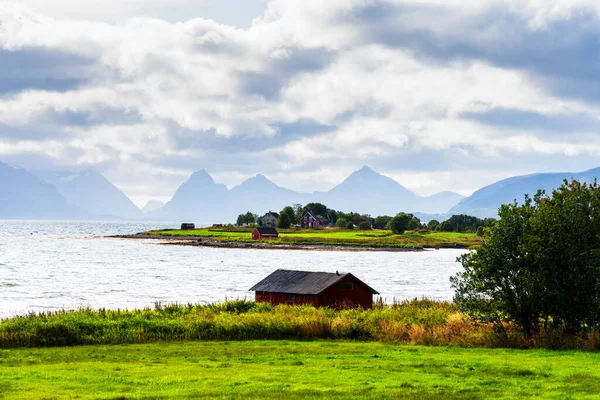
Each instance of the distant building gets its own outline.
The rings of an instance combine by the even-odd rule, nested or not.
[[[193,223],[182,223],[181,226],[181,230],[194,230],[195,228],[195,224]]]
[[[255,301],[260,302],[268,302],[274,305],[283,304],[310,304],[316,307],[323,306],[336,308],[353,307],[372,308],[373,302],[373,294],[380,294],[375,290],[350,273],[336,273],[297,271],[278,269],[250,289],[255,292]]]
[[[363,218],[356,219],[353,223],[354,226],[357,227],[363,222],[366,222],[370,224],[368,225],[372,225],[370,221]]]
[[[276,227],[279,216],[279,214],[274,212],[269,211],[269,212],[264,215],[261,219],[261,225],[264,227]]]
[[[278,231],[274,228],[268,227],[258,227],[260,228],[255,228],[252,233],[252,239],[255,240],[272,238],[276,238],[279,237]]]
[[[305,213],[301,221],[301,228],[323,228],[328,227],[330,222],[326,219],[315,216],[310,210],[309,212]]]

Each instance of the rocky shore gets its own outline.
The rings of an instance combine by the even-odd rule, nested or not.
[[[311,244],[307,245],[301,244],[270,243],[258,241],[254,242],[238,242],[215,240],[210,237],[186,236],[170,236],[137,234],[132,235],[120,235],[108,236],[111,238],[161,241],[162,245],[171,245],[201,247],[223,248],[238,249],[264,249],[287,250],[333,251],[358,252],[362,251],[379,252],[413,252],[426,251],[420,248],[386,247],[373,246],[331,245]]]

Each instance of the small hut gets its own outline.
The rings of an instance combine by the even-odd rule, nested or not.
[[[195,228],[195,224],[193,223],[182,223],[181,226],[181,230],[194,230]]]
[[[252,233],[252,239],[254,240],[265,239],[274,238],[278,238],[279,235],[278,232],[275,228],[269,227],[258,227],[260,228],[255,228]]]
[[[309,304],[316,307],[323,306],[336,308],[353,307],[372,308],[373,302],[373,294],[380,294],[375,290],[350,273],[334,273],[298,271],[278,269],[250,289],[255,292],[255,301],[260,302],[269,302],[274,305],[283,304]]]

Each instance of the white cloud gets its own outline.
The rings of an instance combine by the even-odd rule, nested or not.
[[[37,154],[53,160],[58,165],[97,165],[138,199],[153,195],[163,198],[173,191],[173,185],[157,186],[155,175],[183,177],[194,169],[207,168],[232,186],[236,180],[261,172],[258,157],[271,159],[268,175],[296,189],[310,190],[307,181],[319,179],[322,187],[339,182],[345,173],[364,165],[384,159],[397,177],[420,176],[409,187],[449,189],[467,175],[459,166],[450,180],[447,175],[428,172],[398,171],[388,160],[411,151],[461,151],[473,157],[501,158],[505,154],[575,156],[600,154],[600,138],[588,137],[587,144],[574,139],[583,131],[551,136],[530,127],[488,125],[464,115],[483,115],[494,110],[516,110],[545,118],[576,115],[597,118],[597,103],[586,98],[561,95],[547,85],[544,66],[531,61],[532,67],[489,55],[506,34],[508,42],[517,45],[524,30],[544,34],[557,21],[568,21],[584,13],[597,31],[599,6],[590,1],[520,1],[396,0],[392,1],[342,0],[328,1],[272,0],[264,14],[244,30],[193,17],[181,23],[145,17],[122,19],[117,24],[73,18],[86,14],[81,2],[63,1],[55,7],[74,8],[69,20],[43,15],[11,1],[0,6],[0,57],[10,57],[25,52],[62,55],[88,60],[79,80],[67,89],[54,90],[32,86],[0,96],[0,125],[34,131],[52,127],[64,136],[40,135],[38,139],[0,137],[0,155]],[[356,10],[379,6],[392,6],[385,16],[395,21],[385,33],[393,39],[425,40],[426,44],[420,47],[369,36],[362,23],[380,29],[379,20],[370,21]],[[176,7],[180,0],[121,1],[113,15],[129,15],[141,7]],[[484,24],[490,10],[502,10],[513,17]],[[295,124],[303,121],[316,126],[310,133],[294,132]],[[134,171],[145,185],[120,176],[118,170]],[[494,161],[480,176],[501,176]],[[46,11],[45,2],[34,0],[24,3],[36,10]],[[225,166],[226,160],[236,160],[235,165]],[[422,39],[415,32],[430,32]],[[219,161],[212,169],[205,163]],[[469,185],[456,190],[469,191]]]

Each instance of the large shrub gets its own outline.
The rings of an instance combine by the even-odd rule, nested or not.
[[[371,224],[369,222],[365,221],[359,223],[358,228],[360,230],[371,230]]]
[[[391,219],[388,224],[390,230],[395,234],[402,234],[408,227],[409,223],[412,219],[411,215],[401,212]]]
[[[600,188],[596,182],[589,185],[575,181],[566,182],[549,196],[539,193],[532,199],[526,197],[523,204],[514,203],[501,206],[499,212],[500,220],[486,231],[482,245],[478,250],[460,257],[464,270],[451,279],[456,292],[455,299],[464,311],[477,318],[496,322],[500,328],[505,320],[518,322],[528,338],[539,332],[541,327],[563,329],[570,334],[597,327],[600,315]]]

